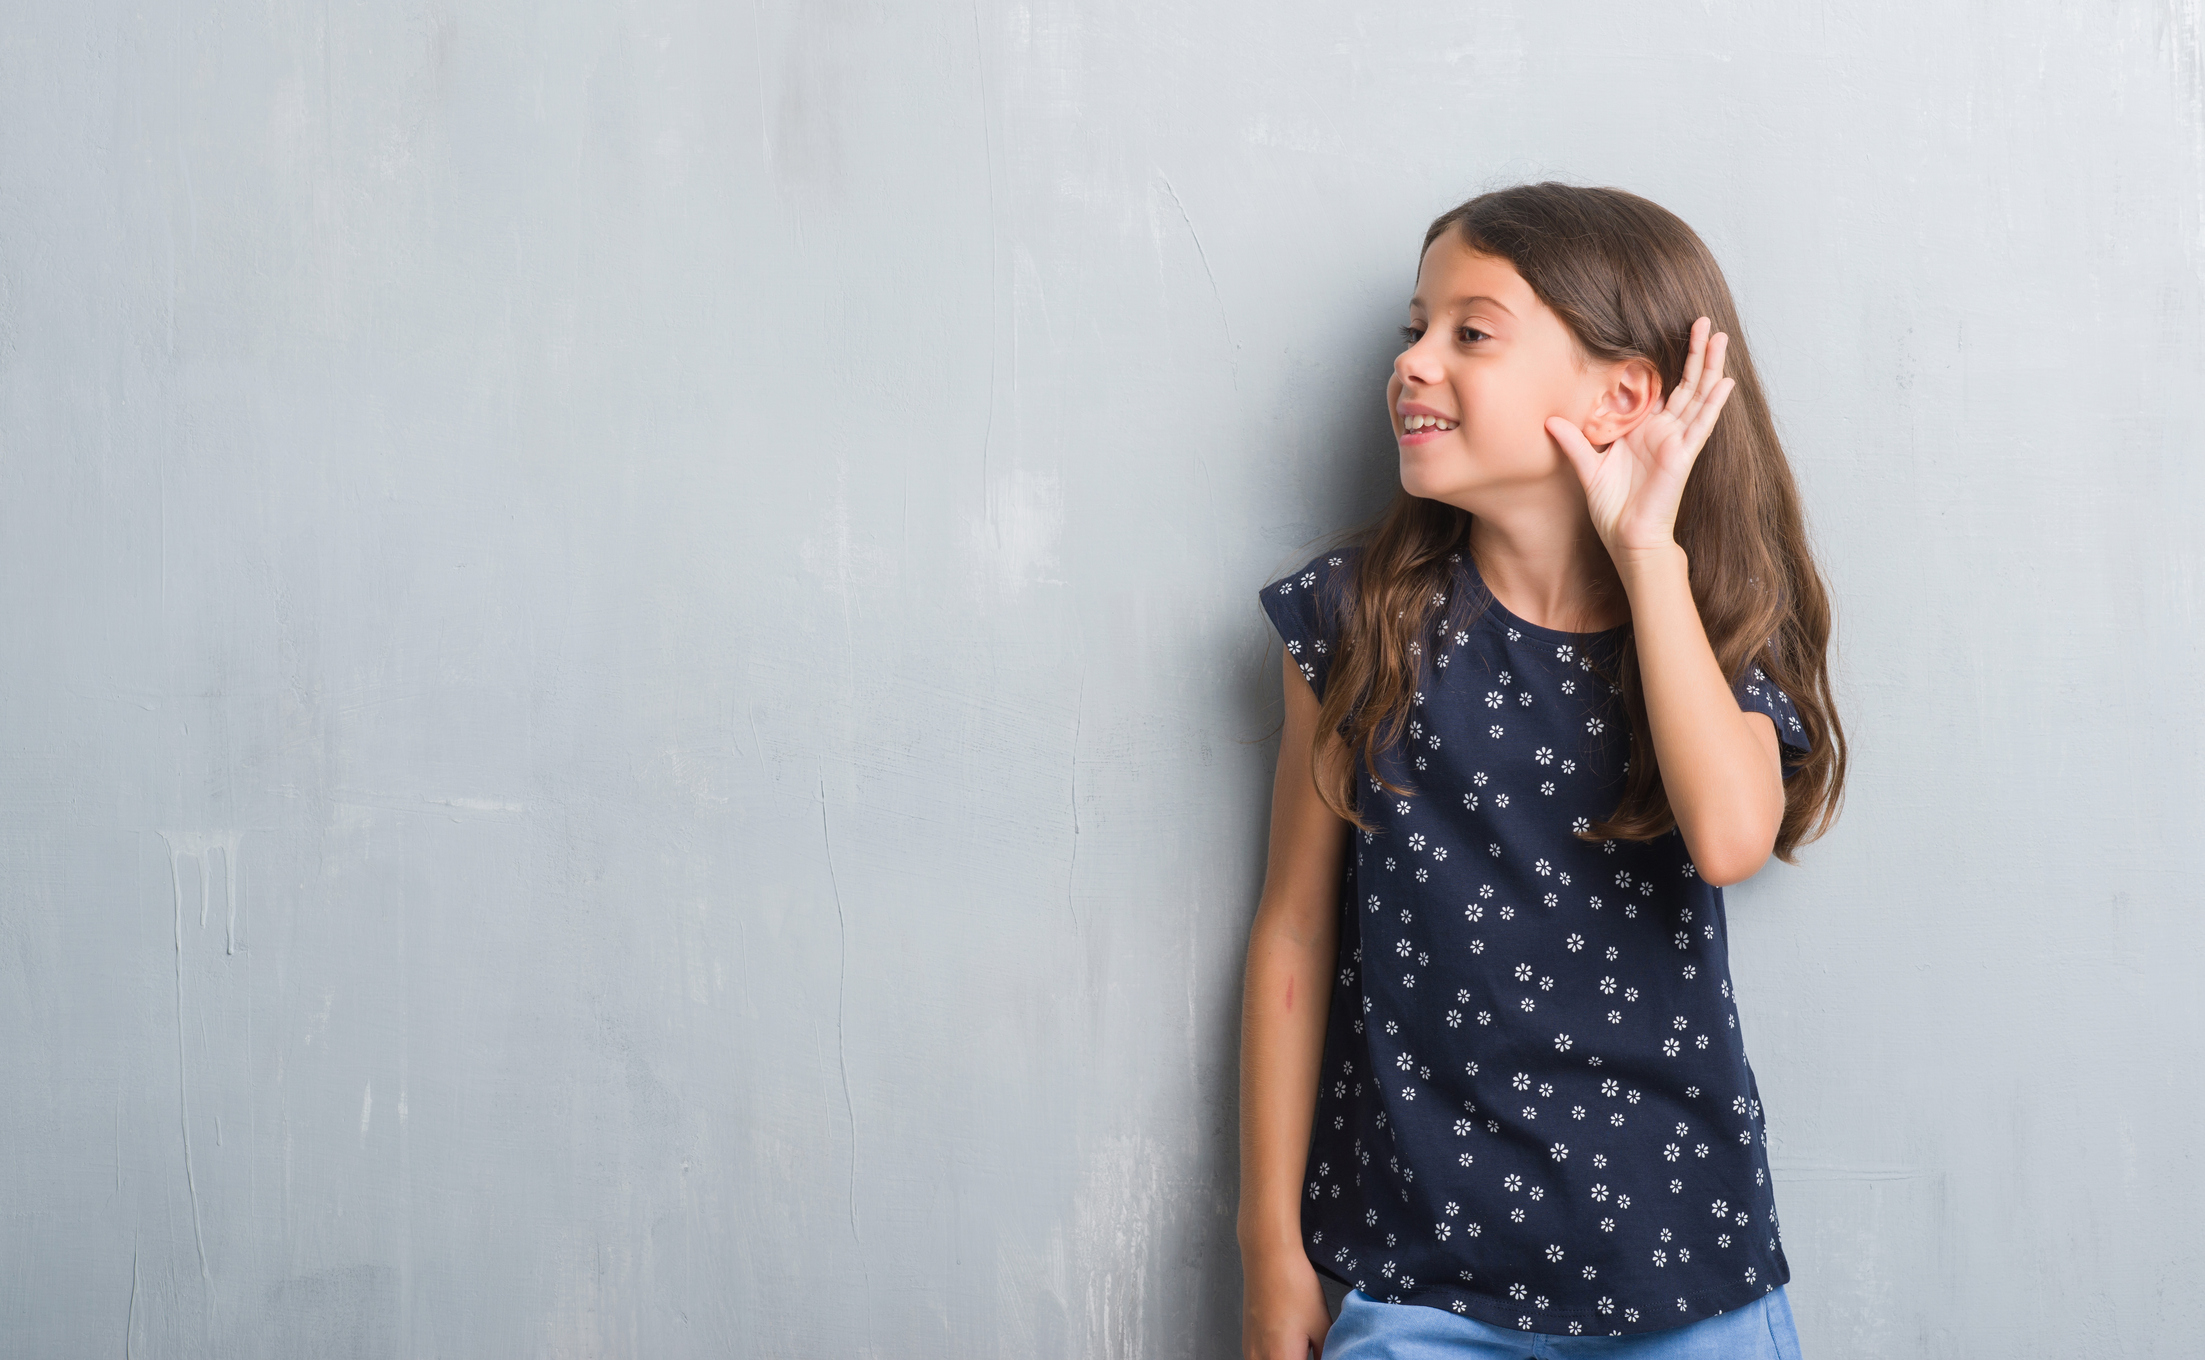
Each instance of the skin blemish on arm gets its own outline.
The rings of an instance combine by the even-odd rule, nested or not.
[[[1293,1009],[1296,979],[1289,976],[1285,999],[1285,1007],[1289,1012]]]

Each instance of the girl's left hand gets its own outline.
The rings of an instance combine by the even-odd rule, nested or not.
[[[1545,428],[1561,447],[1583,483],[1590,515],[1601,540],[1615,558],[1666,549],[1674,544],[1674,522],[1687,476],[1736,380],[1721,376],[1727,334],[1707,335],[1712,323],[1704,315],[1694,322],[1686,367],[1667,400],[1633,430],[1612,442],[1604,452],[1593,447],[1576,424],[1560,416],[1548,417]]]

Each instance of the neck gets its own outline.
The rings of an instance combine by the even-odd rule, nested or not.
[[[1626,622],[1630,613],[1619,575],[1580,502],[1572,514],[1557,514],[1553,506],[1507,507],[1496,513],[1473,513],[1469,551],[1486,586],[1506,609],[1533,624],[1566,632],[1595,632]]]

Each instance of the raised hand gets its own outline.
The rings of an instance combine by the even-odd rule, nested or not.
[[[1613,441],[1604,452],[1593,447],[1576,424],[1561,416],[1549,417],[1545,424],[1583,483],[1591,519],[1604,545],[1619,562],[1628,555],[1666,549],[1674,543],[1674,522],[1687,476],[1736,380],[1721,376],[1728,335],[1719,332],[1709,339],[1710,319],[1703,316],[1694,321],[1688,358],[1681,378],[1664,403],[1627,434]]]

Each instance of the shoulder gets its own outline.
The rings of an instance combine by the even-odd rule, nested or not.
[[[1731,688],[1742,710],[1766,714],[1774,724],[1780,744],[1796,752],[1805,753],[1811,750],[1812,743],[1794,701],[1770,672],[1774,649],[1766,646],[1748,660]]]
[[[1361,544],[1351,542],[1319,551],[1289,572],[1266,583],[1262,589],[1267,595],[1288,596],[1299,594],[1335,595],[1353,582],[1355,564],[1361,553]]]
[[[1292,571],[1265,584],[1260,591],[1262,607],[1283,640],[1287,651],[1322,699],[1330,654],[1342,631],[1346,614],[1341,605],[1343,589],[1352,582],[1356,551],[1344,546],[1317,552]]]

